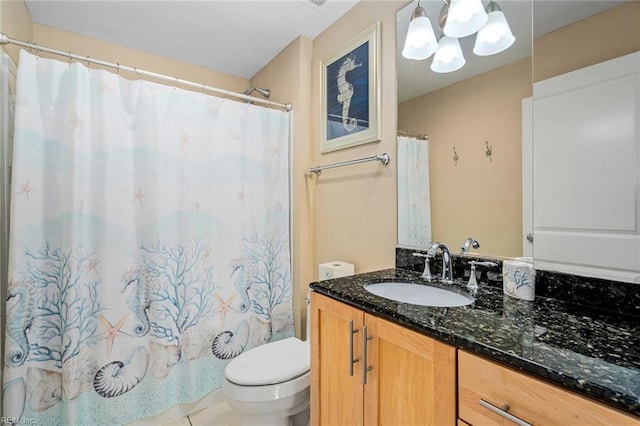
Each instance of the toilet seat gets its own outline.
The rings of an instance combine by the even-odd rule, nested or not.
[[[294,337],[281,340],[256,347],[240,355],[230,362],[225,369],[225,378],[230,382],[237,385],[246,387],[272,385],[288,382],[304,375],[310,371],[310,348],[308,342],[303,342]]]
[[[272,385],[250,386],[244,386],[233,383],[225,378],[223,385],[223,391],[227,398],[232,400],[246,402],[266,402],[275,401],[292,397],[298,394],[306,391],[308,393],[310,386],[310,372],[306,372],[301,376],[289,381]]]

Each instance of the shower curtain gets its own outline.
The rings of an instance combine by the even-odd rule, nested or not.
[[[429,162],[429,142],[425,140],[419,140],[413,137],[397,136],[398,150],[398,244],[402,246],[415,247],[428,247],[432,239],[430,203]]]
[[[40,424],[107,425],[120,424],[162,412],[179,403],[196,400],[222,385],[224,367],[233,358],[252,347],[293,335],[293,321],[289,227],[289,113],[142,81],[131,81],[105,71],[34,56],[24,51],[20,55],[17,89],[11,216],[9,282],[7,302],[6,348],[4,356],[4,416],[20,416]]]

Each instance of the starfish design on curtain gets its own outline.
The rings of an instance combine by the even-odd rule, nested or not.
[[[71,119],[70,120],[71,126],[72,124],[72,129],[75,130],[81,127],[82,126],[83,120],[78,116],[77,112],[74,111],[74,112]]]
[[[96,337],[96,342],[98,341],[107,340],[107,358],[110,357],[114,342],[118,334],[130,335],[120,330],[130,313],[125,313],[115,324],[111,324],[109,320],[101,314],[98,318],[99,321],[105,330],[104,333]]]
[[[186,146],[190,141],[191,140],[191,136],[185,131],[183,131],[182,134],[179,138],[182,146]]]
[[[132,200],[129,201],[139,201],[140,204],[142,204],[142,199],[147,195],[142,192],[141,188],[140,186],[136,192],[134,192],[134,196]]]
[[[206,247],[203,253],[203,260],[207,260],[211,257],[212,253],[210,248]]]
[[[96,272],[97,274],[97,265],[100,263],[99,260],[95,259],[89,259],[86,263],[85,268],[88,272],[92,271],[92,270]]]
[[[214,293],[214,296],[218,305],[215,311],[216,313],[220,313],[221,317],[221,326],[224,327],[227,312],[231,309],[231,302],[235,299],[235,295],[233,295],[225,302],[218,293]]]
[[[26,194],[27,199],[29,200],[29,193],[35,190],[34,189],[34,188],[30,186],[30,181],[28,178],[25,183],[21,185],[19,189],[16,194],[17,196],[21,195]]]

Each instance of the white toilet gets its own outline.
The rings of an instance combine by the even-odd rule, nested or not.
[[[308,337],[304,342],[294,337],[268,343],[248,350],[231,361],[226,367],[223,392],[227,401],[243,426],[277,426],[281,425],[304,426],[309,425],[310,387],[310,350]],[[307,304],[307,321],[309,318],[309,309]],[[307,324],[307,337],[310,329]]]

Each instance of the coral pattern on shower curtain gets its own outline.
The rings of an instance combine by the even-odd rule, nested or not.
[[[224,367],[232,359],[253,346],[293,335],[293,321],[289,224],[289,113],[143,81],[130,81],[112,73],[34,56],[23,51],[19,61],[12,188],[10,263],[4,367],[4,416],[18,416],[41,425],[114,425],[161,413],[175,404],[197,400],[222,385]]]

